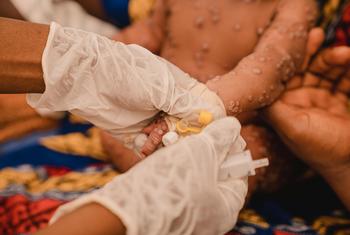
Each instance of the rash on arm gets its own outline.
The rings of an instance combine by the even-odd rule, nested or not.
[[[260,39],[253,53],[242,59],[235,69],[221,77],[221,79],[216,81],[211,80],[207,84],[209,88],[218,93],[225,105],[228,115],[237,115],[242,112],[251,111],[265,106],[271,103],[280,95],[284,88],[285,84],[290,78],[301,70],[302,63],[305,55],[308,33],[317,18],[317,6],[314,0],[296,0],[292,1],[286,0],[281,0],[278,5],[273,19],[270,25]]]

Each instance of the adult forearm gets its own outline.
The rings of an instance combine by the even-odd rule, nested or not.
[[[57,222],[43,230],[37,233],[36,235],[63,235],[61,234],[70,235],[82,234],[87,235],[122,235],[126,234],[126,229],[122,223],[120,219],[107,209],[100,205],[95,203],[91,203],[84,206],[61,218]]]
[[[43,53],[46,43],[49,31],[49,26],[8,19],[4,18],[0,18],[0,93],[41,93],[45,90],[45,86],[43,78],[43,73],[41,63]]]
[[[0,3],[0,17],[6,17],[18,19],[23,19],[23,17],[11,2],[10,0],[1,0]]]
[[[335,170],[331,169],[326,170],[322,172],[321,173],[325,179],[329,184],[346,207],[350,212],[350,189],[349,191],[350,185],[350,165],[348,164],[341,167],[339,167]]]

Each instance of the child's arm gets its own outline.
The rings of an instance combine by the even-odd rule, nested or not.
[[[165,35],[166,11],[167,11],[166,7],[166,3],[162,0],[157,0],[150,16],[143,20],[137,22],[126,28],[116,35],[113,39],[127,44],[137,44],[148,49],[149,50],[154,53],[158,53],[160,49],[161,44]]]
[[[317,17],[317,6],[314,0],[281,0],[279,4],[273,20],[271,24],[261,38],[253,53],[243,59],[233,71],[223,76],[220,80],[208,82],[209,88],[217,92],[223,101],[229,115],[236,115],[243,112],[261,108],[273,102],[280,94],[283,91],[285,83],[300,70],[304,58],[308,34]]]

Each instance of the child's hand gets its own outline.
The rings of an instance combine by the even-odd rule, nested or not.
[[[145,144],[141,150],[141,156],[139,156],[132,150],[126,147],[119,141],[110,135],[105,132],[101,132],[101,143],[103,148],[110,160],[120,172],[125,172],[128,170],[144,158],[155,152],[162,142],[163,135],[167,133],[168,129],[166,122],[162,119],[158,119],[144,129],[143,132],[149,136]]]
[[[162,142],[162,138],[168,131],[168,127],[164,119],[158,119],[150,125],[143,129],[143,133],[147,134],[148,138],[145,144],[141,150],[141,153],[147,156],[153,153],[160,146]]]
[[[126,147],[119,141],[107,133],[103,131],[101,131],[101,142],[103,149],[108,157],[110,162],[114,163],[113,164],[117,169],[119,171],[123,173],[130,169],[133,166],[138,163],[141,159],[134,151]]]
[[[230,177],[222,181],[218,176],[222,163],[226,160],[229,151],[231,154],[241,153],[246,145],[240,135],[240,123],[233,118],[224,118],[214,121],[199,134],[186,137],[174,144],[158,151],[140,164],[123,175],[117,177],[101,189],[66,205],[58,210],[52,220],[53,224],[59,218],[84,204],[96,202],[107,208],[124,222],[127,231],[131,234],[224,234],[232,228],[244,203],[247,190],[246,177],[238,178]]]

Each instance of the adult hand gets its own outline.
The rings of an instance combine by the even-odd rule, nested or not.
[[[28,101],[33,107],[53,111],[63,111],[67,110],[82,117],[97,126],[110,132],[115,137],[132,144],[132,135],[137,135],[161,111],[177,118],[189,118],[200,110],[205,110],[212,113],[214,119],[223,117],[226,113],[219,97],[204,85],[195,80],[175,66],[161,58],[156,56],[145,49],[135,45],[128,46],[94,34],[71,28],[65,28],[53,23],[50,29],[49,37],[42,60],[45,83],[45,92],[41,94],[32,94],[28,96]]]
[[[315,57],[308,70],[309,74],[306,75],[303,84],[305,86],[315,86],[324,87],[331,90],[341,92],[349,96],[350,94],[350,47],[346,46],[337,47],[324,49]]]
[[[176,235],[187,234],[223,234],[228,231],[234,226],[239,212],[243,205],[247,190],[246,178],[237,179],[231,178],[220,180],[218,175],[221,165],[226,159],[228,153],[241,153],[246,145],[240,135],[240,124],[235,118],[223,118],[212,123],[199,134],[186,137],[182,139],[175,144],[164,148],[156,152],[126,173],[117,177],[103,188],[65,205],[53,217],[54,221],[61,216],[86,204],[96,202],[107,208],[122,220],[129,234],[172,234]]]
[[[305,63],[306,72],[302,75],[296,76],[288,85],[290,89],[297,89],[288,91],[276,102],[270,107],[265,110],[265,115],[270,123],[277,131],[294,152],[296,152],[301,158],[320,171],[334,165],[343,165],[348,157],[348,149],[344,141],[348,134],[350,126],[349,123],[349,113],[348,100],[346,96],[350,94],[350,47],[337,47],[324,49],[314,57],[309,66],[307,66],[312,56],[323,42],[324,34],[321,29],[316,28],[310,32]],[[333,155],[336,159],[330,160],[328,155]],[[332,136],[340,138],[328,138]]]
[[[320,88],[310,88],[304,87],[295,90],[286,92],[281,98],[265,111],[265,115],[270,124],[274,127],[284,141],[297,155],[311,166],[321,172],[325,169],[333,167],[338,167],[339,165],[350,164],[350,114],[348,108],[348,102],[346,97],[339,93],[333,94],[328,90]]]
[[[286,92],[280,99],[264,111],[265,117],[277,132],[287,146],[299,157],[322,175],[343,201],[346,206],[350,209],[350,193],[347,189],[350,185],[350,115],[347,97],[343,94],[339,93],[333,94],[327,89],[307,87],[303,87],[298,89]]]
[[[294,77],[287,85],[287,89],[294,89],[302,86],[321,87],[334,91],[341,92],[349,96],[350,94],[350,47],[346,46],[333,47],[322,49],[319,53],[315,55],[324,40],[324,34],[323,30],[319,28],[315,28],[310,32],[308,41],[307,54],[304,64],[304,69],[305,73]]]

